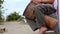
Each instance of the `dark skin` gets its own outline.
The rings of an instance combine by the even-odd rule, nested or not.
[[[57,20],[51,17],[46,15],[45,18],[46,22],[48,25],[49,26],[49,22],[52,23],[53,23],[51,27],[50,25],[51,30],[52,29],[54,28],[52,27],[56,24]],[[43,26],[40,28],[39,27],[39,31],[38,34],[44,34],[47,29],[48,31],[48,28]]]

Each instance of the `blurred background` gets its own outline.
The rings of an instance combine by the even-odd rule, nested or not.
[[[2,17],[0,18],[4,18],[5,22],[9,17],[8,16],[13,14],[10,13],[13,13],[14,15],[14,13],[19,15],[19,18],[21,16],[22,17],[24,15],[22,15],[26,7],[30,1],[31,0],[1,0],[2,2],[1,6],[2,8],[1,7]],[[17,18],[18,18],[18,17],[14,17]],[[10,16],[12,17],[14,16]],[[17,15],[16,14],[16,16],[17,16]],[[11,18],[11,19],[12,19],[13,18]]]
[[[25,10],[26,6],[29,4],[30,0],[0,0],[0,26],[2,26],[2,29],[5,29],[5,32],[4,33],[0,33],[0,34],[38,34],[38,30],[34,32],[34,31],[31,30],[31,29],[27,23],[23,15],[24,10]],[[54,31],[48,31],[47,34],[55,34],[53,33]],[[59,12],[59,15],[60,15],[60,12]],[[60,3],[59,3],[60,6]],[[1,29],[1,27],[0,28]],[[0,31],[1,32],[1,30]],[[55,3],[56,4],[56,3]],[[55,6],[56,7],[56,6]],[[60,8],[60,7],[59,8]],[[60,11],[60,10],[59,10]],[[59,16],[60,17],[60,16]],[[59,19],[60,19],[60,18]],[[51,33],[52,32],[52,33]]]

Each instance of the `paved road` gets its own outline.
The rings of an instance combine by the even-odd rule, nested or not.
[[[22,24],[19,22],[6,22],[5,24],[4,22],[4,27],[6,27],[6,32],[2,33],[0,33],[1,34],[38,34],[38,30],[34,32],[35,31],[32,31],[30,27],[26,24]]]

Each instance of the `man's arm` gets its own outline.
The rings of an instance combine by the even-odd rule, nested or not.
[[[53,29],[53,28],[57,22],[57,19],[55,19],[49,16],[45,15],[45,22],[47,25],[49,27]]]

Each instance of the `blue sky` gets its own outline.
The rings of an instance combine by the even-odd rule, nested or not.
[[[26,7],[30,1],[31,0],[4,0],[4,5],[3,3],[4,10],[5,10],[3,15],[5,16],[5,17],[11,13],[13,13],[15,11],[21,15],[22,15]]]

